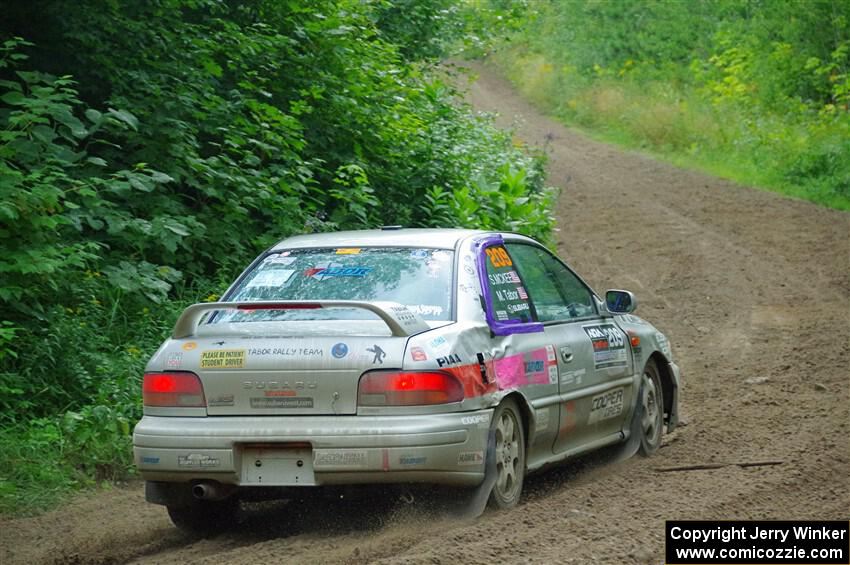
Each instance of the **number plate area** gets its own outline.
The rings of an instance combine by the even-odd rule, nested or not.
[[[312,461],[312,450],[307,448],[255,447],[245,447],[242,451],[242,463],[241,484],[248,486],[305,486],[316,485]]]

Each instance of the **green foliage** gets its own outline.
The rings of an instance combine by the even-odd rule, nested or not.
[[[124,476],[129,470],[130,428],[140,415],[139,384],[146,358],[156,349],[184,305],[218,296],[241,268],[273,242],[296,233],[400,224],[411,226],[472,226],[517,230],[546,239],[553,223],[548,211],[553,191],[543,187],[542,160],[514,146],[509,133],[497,131],[489,118],[474,115],[429,65],[455,43],[470,43],[471,10],[455,0],[314,0],[154,0],[150,2],[35,0],[3,7],[0,53],[0,444],[0,511],[49,499],[34,492],[57,493],[97,480]]]
[[[850,6],[833,0],[752,2],[744,0],[681,2],[670,0],[600,2],[588,0],[566,0],[562,2],[534,4],[510,42],[504,42],[496,58],[529,98],[571,123],[581,126],[605,138],[645,148],[679,162],[834,207],[850,210],[850,146],[846,143],[850,120]]]

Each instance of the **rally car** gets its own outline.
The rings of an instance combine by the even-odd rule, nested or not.
[[[196,304],[183,311],[172,332],[147,365],[143,383],[144,416],[134,430],[135,463],[146,482],[146,500],[166,506],[174,524],[192,532],[208,532],[229,524],[241,498],[276,497],[296,489],[372,483],[427,483],[487,488],[491,505],[506,509],[519,501],[525,475],[550,464],[605,446],[630,440],[647,456],[660,446],[662,432],[676,427],[680,374],[666,336],[633,313],[637,302],[630,292],[610,289],[602,299],[556,255],[534,240],[518,234],[454,229],[386,229],[303,235],[281,241],[255,259],[218,302]]]

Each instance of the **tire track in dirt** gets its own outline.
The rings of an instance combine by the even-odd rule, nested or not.
[[[850,306],[850,215],[684,170],[587,139],[544,116],[517,97],[510,85],[481,64],[470,65],[481,78],[470,86],[469,100],[477,109],[498,111],[503,125],[516,124],[518,138],[549,151],[549,183],[565,187],[558,206],[558,250],[598,291],[620,287],[635,290],[641,304],[638,311],[669,335],[684,378],[681,409],[687,425],[670,435],[655,458],[612,463],[599,454],[530,478],[524,500],[517,508],[466,521],[427,506],[348,501],[301,508],[283,505],[254,512],[236,531],[211,540],[194,540],[172,529],[162,508],[144,504],[140,485],[86,495],[61,509],[38,518],[0,521],[0,559],[3,563],[60,562],[95,563],[261,563],[272,561],[339,563],[483,563],[487,562],[648,563],[662,559],[664,519],[846,518],[850,509],[850,447],[847,440],[850,422]],[[765,460],[784,460],[780,466],[658,473],[655,468],[687,464]],[[752,377],[767,377],[761,384],[747,384]]]

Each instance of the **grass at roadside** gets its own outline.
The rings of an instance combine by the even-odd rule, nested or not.
[[[516,86],[523,95],[543,111],[594,138],[641,151],[683,167],[701,170],[710,174],[843,210],[850,210],[850,162],[842,156],[850,154],[850,122],[845,113],[803,118],[795,115],[778,115],[765,112],[753,113],[753,109],[707,99],[703,94],[674,81],[601,76],[591,80],[578,76],[567,66],[557,69],[542,55],[515,48],[503,48],[490,59]]]

